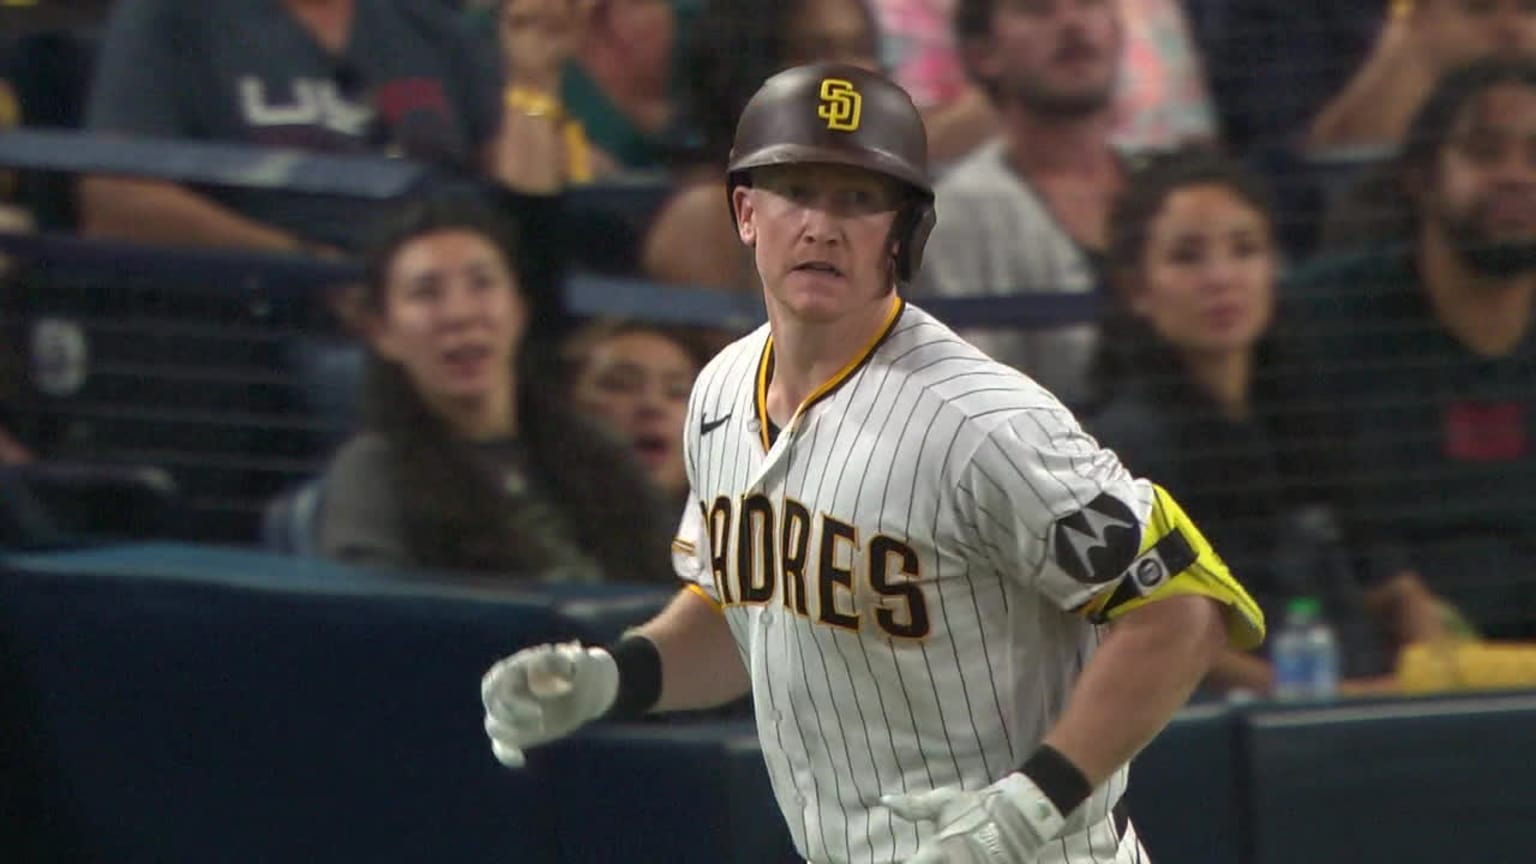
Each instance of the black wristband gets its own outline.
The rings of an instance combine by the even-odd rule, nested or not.
[[[655,644],[645,636],[626,635],[607,649],[614,659],[618,674],[618,689],[613,704],[604,715],[604,719],[625,720],[638,719],[647,713],[658,702],[661,692],[661,659]]]
[[[1026,761],[1020,769],[1021,773],[1028,777],[1055,806],[1062,816],[1066,817],[1092,793],[1092,786],[1081,770],[1059,751],[1043,743]]]

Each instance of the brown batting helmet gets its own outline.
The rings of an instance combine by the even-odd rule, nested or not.
[[[877,73],[845,64],[823,63],[790,68],[769,78],[747,103],[739,119],[728,166],[728,196],[737,186],[751,185],[750,170],[775,165],[818,163],[856,166],[899,180],[911,191],[909,202],[901,211],[892,229],[897,279],[907,283],[919,267],[923,247],[936,219],[931,181],[927,169],[927,138],[921,118],[907,93],[896,83]]]

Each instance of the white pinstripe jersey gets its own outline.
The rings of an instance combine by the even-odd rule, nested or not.
[[[765,396],[774,358],[766,325],[725,349],[701,373],[690,400],[685,449],[694,494],[673,549],[678,573],[722,607],[752,680],[757,724],[773,787],[800,853],[815,862],[892,862],[915,853],[920,830],[877,804],[880,795],[954,785],[978,790],[1020,766],[1059,716],[1078,675],[1100,639],[1100,628],[1071,611],[1112,585],[1094,579],[1092,565],[1099,550],[1136,541],[1153,503],[1150,483],[1134,479],[1086,434],[1054,397],[1021,373],[992,361],[926,313],[897,299],[879,337],[810,399],[769,445]],[[1136,841],[1120,844],[1104,823],[1127,783],[1123,768],[1071,816],[1057,860],[1087,861],[1134,860]]]

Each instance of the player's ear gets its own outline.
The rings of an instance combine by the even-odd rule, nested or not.
[[[731,203],[739,238],[743,244],[749,247],[755,246],[756,237],[755,214],[755,203],[751,194],[751,188],[746,186],[737,186],[732,191]]]

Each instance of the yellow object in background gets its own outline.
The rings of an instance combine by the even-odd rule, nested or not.
[[[551,95],[525,87],[513,86],[507,88],[504,95],[508,108],[528,116],[548,118],[560,124],[562,138],[566,153],[565,178],[569,183],[580,184],[590,183],[594,179],[590,142],[582,125],[567,114],[559,100]]]
[[[1463,641],[1448,641],[1441,643],[1421,643],[1408,646],[1399,655],[1397,678],[1404,693],[1413,694],[1468,690],[1536,688],[1536,644]]]

